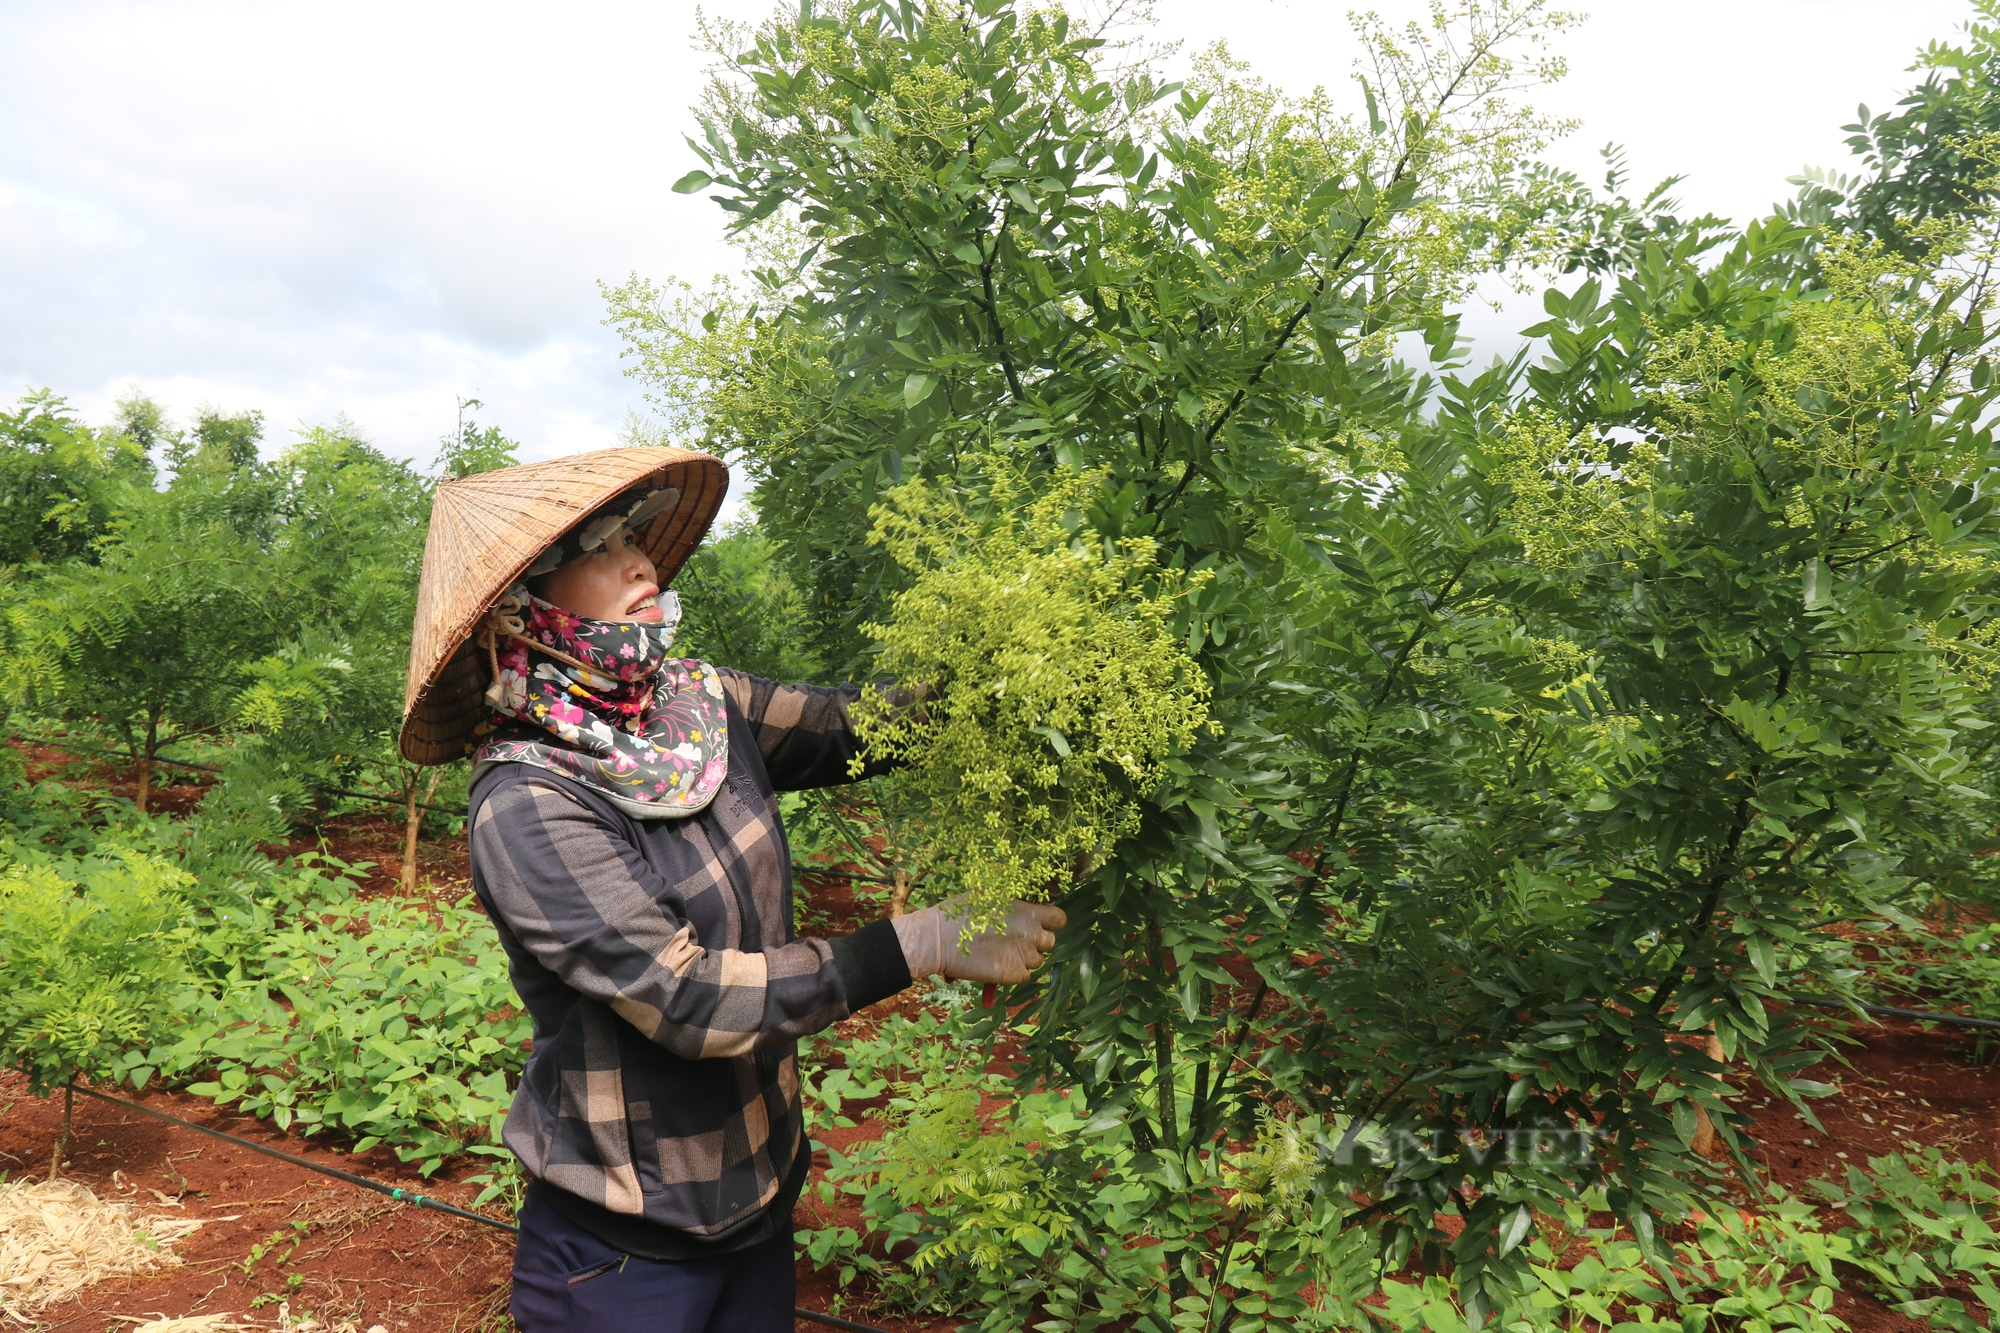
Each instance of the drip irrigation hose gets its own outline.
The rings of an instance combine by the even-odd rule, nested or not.
[[[398,1202],[442,1212],[507,1232],[519,1232],[516,1225],[453,1206],[420,1193],[388,1185],[202,1125],[144,1105],[108,1095],[70,1082],[71,1090],[243,1147],[387,1196]]]
[[[71,1090],[191,1130],[390,1197],[394,1201],[439,1212],[518,1235],[518,1225],[463,1209],[420,1193],[395,1187],[331,1167],[122,1098],[115,1097],[72,1082],[66,1085]],[[832,1315],[794,1307],[794,1318],[858,1333],[889,1333],[881,1328]]]
[[[1896,1017],[1987,1030],[2000,1030],[2000,1020],[1996,1020],[1938,1012],[1921,1011],[1903,1008],[1862,1003],[1850,1006],[1847,1002],[1823,997],[1787,996],[1790,1003],[1844,1011],[1856,1007],[1873,1016],[1884,1017]]]

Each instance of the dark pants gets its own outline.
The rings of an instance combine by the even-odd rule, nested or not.
[[[519,1218],[521,1228],[513,1265],[512,1315],[520,1333],[792,1333],[796,1286],[792,1228],[788,1225],[760,1245],[720,1256],[681,1262],[662,1262],[626,1256],[555,1212],[532,1188]]]

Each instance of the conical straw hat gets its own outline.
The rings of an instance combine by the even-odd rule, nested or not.
[[[416,764],[442,764],[463,757],[467,737],[487,709],[483,699],[489,668],[471,638],[492,606],[547,548],[601,506],[626,491],[645,486],[675,486],[681,496],[638,530],[664,587],[693,552],[714,519],[728,486],[727,466],[709,454],[669,448],[619,448],[500,469],[441,484],[436,493],[422,564],[399,749],[405,758]]]

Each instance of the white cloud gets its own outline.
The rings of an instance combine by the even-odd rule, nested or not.
[[[693,4],[194,3],[17,0],[0,8],[0,50],[10,54],[0,102],[0,389],[48,384],[98,415],[134,380],[183,414],[199,402],[263,410],[277,428],[345,412],[387,449],[424,458],[453,419],[456,394],[474,394],[534,458],[608,443],[638,391],[621,373],[594,284],[632,272],[696,279],[733,265],[713,203],[668,188],[694,161],[682,142],[701,77]],[[1967,11],[1957,0],[1685,0],[1612,0],[1564,44],[1575,72],[1538,101],[1586,124],[1557,157],[1595,175],[1595,148],[1609,138],[1629,144],[1636,185],[1682,171],[1692,206],[1745,218],[1788,192],[1782,180],[1806,164],[1843,165],[1840,127],[1859,100],[1885,107],[1911,80],[1902,70],[1923,40],[1947,35]],[[1295,0],[1159,0],[1160,35],[1194,47],[1223,36],[1260,72],[1289,87],[1345,86],[1352,50],[1339,9]],[[769,5],[733,0],[708,12],[759,18]],[[1511,312],[1480,323],[1488,338],[1519,322]]]
[[[1527,99],[1550,116],[1583,122],[1576,132],[1552,145],[1547,157],[1597,185],[1604,173],[1599,151],[1609,141],[1625,147],[1634,199],[1668,176],[1686,176],[1676,192],[1688,215],[1709,212],[1744,223],[1793,193],[1786,180],[1808,166],[1854,171],[1841,126],[1853,122],[1858,104],[1885,111],[1920,80],[1907,69],[1922,46],[1935,39],[1954,39],[1973,10],[1964,0],[1611,0],[1576,0],[1589,17],[1555,43],[1569,63],[1569,76]],[[1185,39],[1187,51],[1221,39],[1256,71],[1291,89],[1348,87],[1354,53],[1344,8],[1302,0],[1157,0],[1161,28]],[[1481,291],[1501,309],[1473,305],[1462,323],[1479,360],[1511,352],[1520,343],[1513,331],[1543,318],[1539,294],[1520,297],[1491,281]],[[1411,14],[1414,3],[1372,6],[1387,14]]]
[[[693,159],[681,141],[703,60],[691,49],[693,6],[359,5],[145,4],[13,5],[0,10],[0,49],[29,54],[0,86],[0,367],[6,381],[51,385],[96,409],[134,379],[184,412],[201,400],[264,410],[277,424],[344,411],[398,453],[426,455],[467,392],[537,456],[606,442],[635,393],[620,373],[594,283],[633,270],[704,274],[729,264],[712,203],[667,189]]]

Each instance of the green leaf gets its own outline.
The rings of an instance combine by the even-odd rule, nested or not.
[[[1674,1101],[1671,1105],[1671,1117],[1674,1130],[1684,1148],[1691,1148],[1699,1129],[1699,1109],[1696,1103],[1684,1097]]]
[[[675,182],[671,187],[674,192],[684,194],[694,193],[703,190],[713,182],[713,177],[705,171],[697,169],[689,172]]]
[[[922,372],[906,375],[903,387],[903,396],[905,409],[913,408],[925,401],[937,386],[937,376]]]
[[[1831,594],[1832,576],[1824,561],[1816,558],[1806,562],[1803,568],[1802,580],[1804,604],[1811,609],[1816,609],[1826,604]]]
[[[1768,937],[1757,935],[1749,938],[1746,945],[1747,952],[1758,975],[1767,985],[1775,985],[1777,978],[1777,957],[1774,944]]]

